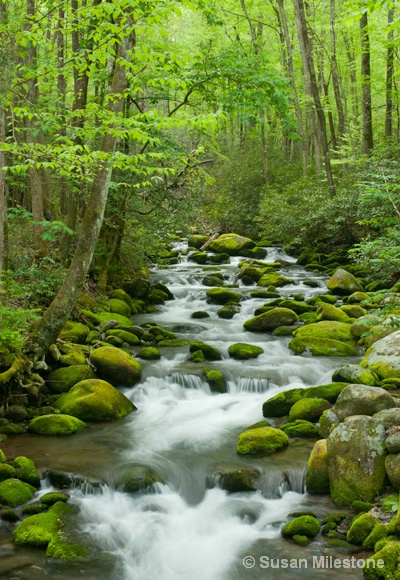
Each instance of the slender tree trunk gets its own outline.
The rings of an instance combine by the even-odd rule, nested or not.
[[[303,66],[308,76],[310,85],[310,89],[316,111],[318,124],[318,134],[322,149],[328,186],[332,195],[335,195],[335,189],[329,154],[327,134],[325,114],[321,103],[314,66],[313,56],[306,24],[304,4],[303,0],[294,0],[298,33],[303,61]]]
[[[284,0],[277,0],[281,19],[287,54],[287,64],[289,75],[295,110],[298,128],[298,132],[301,140],[301,150],[303,175],[307,175],[308,159],[308,149],[304,127],[303,117],[299,101],[293,62],[293,51],[284,5]]]
[[[363,150],[365,154],[370,154],[373,149],[373,138],[372,115],[371,82],[370,51],[370,46],[368,26],[368,17],[367,12],[364,12],[360,20],[361,50],[361,67],[362,89],[362,118],[363,120],[362,135]]]
[[[338,127],[339,141],[342,141],[345,133],[345,118],[343,104],[340,87],[340,80],[337,62],[336,49],[335,15],[335,0],[330,0],[330,33],[331,55],[331,64],[332,82],[338,117]]]
[[[38,357],[42,356],[56,339],[59,333],[69,316],[80,294],[90,266],[103,221],[112,172],[112,160],[117,144],[118,139],[116,135],[109,132],[103,135],[101,151],[109,155],[109,161],[99,164],[92,186],[89,201],[86,208],[80,233],[77,244],[66,279],[53,301],[35,328],[28,351]],[[127,59],[129,49],[134,42],[134,37],[131,35],[122,39],[121,43],[117,45],[115,63],[112,83],[109,92],[109,110],[114,116],[123,112],[123,94],[127,86],[126,70],[122,61]]]
[[[7,200],[5,174],[3,169],[6,165],[5,151],[0,151],[0,332],[2,329],[2,318],[1,309],[4,299],[3,291],[4,279],[4,273],[7,269],[7,246],[6,242],[7,220]],[[0,105],[0,142],[4,142],[6,135],[6,116],[4,107]]]
[[[385,124],[385,138],[392,138],[393,128],[393,76],[394,56],[393,35],[394,37],[393,28],[388,32],[387,41],[387,50],[386,73],[386,101]],[[393,23],[394,9],[390,7],[388,9],[388,24],[390,27]]]

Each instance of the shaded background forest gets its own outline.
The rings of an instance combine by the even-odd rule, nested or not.
[[[38,315],[34,308],[47,306],[65,278],[100,167],[110,167],[105,214],[89,273],[102,292],[110,282],[119,282],[141,267],[167,256],[171,235],[176,233],[228,231],[283,244],[293,253],[311,244],[323,252],[338,246],[352,247],[353,257],[377,275],[395,277],[400,268],[400,233],[399,156],[400,118],[398,83],[399,55],[398,6],[394,3],[342,1],[227,0],[223,7],[212,1],[67,0],[57,3],[33,0],[0,1],[0,167],[0,288],[2,319],[12,333]],[[123,70],[125,83],[119,92],[111,88],[117,67]]]

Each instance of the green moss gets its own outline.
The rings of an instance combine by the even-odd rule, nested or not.
[[[30,516],[31,515],[35,515],[43,512],[47,510],[48,506],[44,504],[40,503],[37,503],[33,504],[29,504],[25,506],[21,509],[21,513],[24,515]]]
[[[86,364],[82,365],[75,365],[60,368],[50,373],[46,379],[46,384],[52,393],[61,393],[66,392],[76,384],[82,380],[93,378],[95,378],[95,375],[91,368]]]
[[[124,395],[110,384],[105,381],[94,379],[80,382],[76,385],[67,393],[61,396],[55,404],[61,413],[75,417],[84,421],[110,421],[124,417],[136,409],[132,402]]]
[[[354,276],[350,273],[343,269],[338,268],[332,276],[327,283],[327,288],[334,293],[340,295],[349,295],[355,292],[362,292],[363,288]]]
[[[198,351],[202,352],[205,360],[214,361],[221,360],[222,357],[219,351],[214,347],[210,345],[204,343],[200,341],[195,341],[190,344],[189,349],[191,353]]]
[[[360,545],[366,540],[373,530],[379,523],[378,519],[373,515],[369,513],[365,513],[355,517],[350,525],[349,529],[347,533],[347,539],[351,544]]]
[[[224,288],[212,288],[206,292],[207,298],[209,302],[223,305],[229,302],[239,302],[241,298],[240,294],[228,289]]]
[[[324,410],[326,410],[331,407],[330,403],[324,399],[314,398],[302,398],[293,405],[290,410],[289,415],[289,420],[292,421],[299,419],[310,421],[318,420]]]
[[[122,341],[132,346],[136,346],[136,345],[140,344],[140,339],[134,334],[125,330],[119,329],[115,328],[117,329],[111,329],[107,331],[106,332],[106,337],[110,339],[111,336],[116,337]]]
[[[195,363],[203,363],[206,359],[202,350],[196,350],[191,353],[190,361],[191,360]]]
[[[272,331],[276,328],[283,326],[289,326],[294,324],[298,318],[297,314],[292,310],[285,308],[276,307],[252,318],[246,321],[243,325],[246,330],[258,332],[265,332]]]
[[[255,243],[249,238],[244,237],[233,233],[228,233],[221,235],[210,243],[210,250],[217,253],[224,253],[233,256],[242,255],[242,250],[255,248]]]
[[[399,507],[399,495],[396,491],[396,493],[391,493],[382,499],[381,506],[381,510],[385,513],[397,512]]]
[[[73,321],[67,321],[60,333],[59,336],[60,339],[69,341],[75,343],[81,344],[85,344],[88,335],[90,330],[89,327],[81,323]]]
[[[299,315],[306,313],[314,313],[314,308],[313,306],[302,301],[295,300],[291,299],[285,299],[287,300],[282,300],[279,306],[282,307],[287,308],[293,311]]]
[[[388,532],[387,525],[380,523],[378,523],[373,529],[369,535],[363,540],[362,546],[365,550],[370,551],[374,550],[374,547],[378,541],[382,540],[388,536]]]
[[[0,451],[0,463],[7,463],[7,459],[5,454],[3,450],[1,448]]]
[[[322,522],[323,525],[331,523],[337,525],[341,523],[345,520],[347,516],[347,512],[342,512],[338,511],[340,512],[334,512],[325,517]]]
[[[228,353],[231,358],[242,360],[246,360],[252,358],[257,358],[260,354],[264,353],[264,349],[256,346],[244,343],[236,343],[228,347]]]
[[[203,370],[204,375],[209,385],[212,392],[225,393],[227,392],[227,384],[224,376],[221,371],[216,370],[205,367]]]
[[[107,322],[111,320],[115,320],[122,326],[129,326],[133,323],[128,317],[121,315],[117,313],[103,312],[99,312],[95,314],[87,310],[83,310],[84,315],[90,320],[93,324],[100,325]]]
[[[308,336],[300,337],[295,336],[295,337],[288,345],[295,354],[302,354],[308,350],[314,356],[352,357],[358,356],[359,351],[355,343],[351,344],[332,339],[320,338]]]
[[[52,535],[46,551],[46,556],[57,559],[70,560],[79,560],[83,559],[89,555],[89,552],[87,548],[80,544],[72,543],[62,538],[58,532]]]
[[[29,431],[42,435],[53,436],[63,436],[70,435],[86,427],[86,424],[82,421],[74,416],[59,413],[61,414],[53,414],[37,417],[32,420],[29,426]]]
[[[351,509],[357,513],[364,513],[368,512],[375,507],[375,505],[369,502],[364,501],[360,500],[356,500],[351,503]]]
[[[40,501],[44,504],[48,506],[51,506],[60,501],[63,502],[67,502],[69,498],[69,495],[65,493],[61,492],[50,492],[45,494],[40,497]]]
[[[117,478],[116,484],[116,488],[127,493],[136,493],[146,489],[158,482],[163,482],[163,478],[161,474],[150,468],[145,466],[135,466],[130,468]]]
[[[113,384],[127,386],[131,386],[138,382],[141,376],[142,367],[139,362],[134,359],[130,354],[117,348],[109,347],[100,347],[93,352],[91,356],[91,361],[95,368],[97,373],[106,381],[112,381]]]
[[[368,580],[374,580],[383,579],[390,580],[395,578],[395,574],[398,569],[398,565],[400,558],[400,542],[391,542],[386,545],[379,551],[365,561],[363,568],[363,576]],[[378,560],[383,560],[384,564],[383,568],[377,566]]]
[[[0,481],[3,481],[7,479],[14,478],[15,478],[16,474],[16,472],[15,468],[10,465],[6,464],[0,464]]]
[[[40,477],[33,460],[24,456],[17,456],[11,464],[16,470],[16,478],[29,484],[35,487],[40,487]]]
[[[279,428],[283,431],[290,437],[318,437],[319,433],[318,429],[314,424],[309,421],[305,420],[295,420],[295,421],[283,425]]]
[[[226,319],[232,319],[235,315],[236,314],[240,312],[240,306],[236,303],[229,302],[217,311],[217,315],[219,318]]]
[[[78,348],[77,346],[70,344],[64,343],[66,344],[59,345],[62,352],[63,353],[60,357],[59,362],[63,365],[67,366],[86,365],[86,359],[84,349],[84,345]]]
[[[295,334],[296,338],[312,337],[313,338],[329,339],[339,341],[352,343],[354,342],[354,338],[350,331],[351,325],[343,322],[333,321],[322,321],[310,324],[299,327]]]
[[[14,507],[25,504],[32,499],[36,489],[29,484],[14,478],[11,478],[0,482],[0,501],[2,504]]]
[[[0,426],[0,434],[9,435],[17,435],[22,434],[26,432],[24,428],[20,425],[18,424],[11,423]]]
[[[343,366],[339,368],[334,371],[332,376],[332,380],[336,382],[338,381],[359,384],[363,384],[369,386],[376,386],[376,377],[369,370],[365,369],[359,365],[353,364],[349,364]]]
[[[346,323],[350,323],[350,319],[348,315],[340,309],[330,304],[323,303],[317,308],[316,315],[317,321],[321,321],[325,320],[332,321],[337,321]]]
[[[226,468],[217,471],[215,475],[218,483],[220,487],[229,493],[256,491],[257,487],[257,483],[260,477],[260,473],[257,469],[249,468],[232,469]]]
[[[277,288],[280,287],[291,284],[293,283],[293,279],[282,275],[274,271],[263,275],[258,282],[258,286],[265,287],[273,286]]]
[[[306,484],[307,492],[310,493],[324,494],[329,493],[330,487],[328,471],[327,454],[327,449],[326,440],[320,440],[315,443],[308,462],[306,476]]]
[[[57,514],[49,512],[45,513],[34,515],[28,517],[20,523],[14,532],[13,539],[15,544],[39,548],[47,548],[53,536],[59,530],[59,524]]]
[[[109,301],[110,308],[110,312],[119,314],[128,318],[130,317],[131,313],[130,307],[128,305],[125,301],[115,298],[111,298]]]
[[[165,339],[161,341],[158,343],[158,347],[170,347],[174,348],[189,345],[190,343],[191,342],[185,339],[180,339],[176,338],[178,339]]]
[[[320,529],[320,525],[318,521],[315,517],[307,515],[303,515],[305,516],[300,516],[288,523],[282,528],[281,532],[284,537],[292,537],[296,535],[305,536],[308,538],[313,538],[319,533]]]
[[[288,414],[292,406],[303,397],[303,388],[296,388],[281,392],[276,395],[263,403],[263,417],[283,417]]]
[[[308,537],[304,535],[299,535],[297,534],[293,536],[292,539],[295,543],[301,546],[305,546],[309,544],[309,539]]]
[[[188,240],[188,246],[194,248],[199,249],[208,241],[209,237],[210,236],[204,235],[200,235],[196,234],[191,236],[190,236]]]
[[[269,427],[263,427],[261,428],[248,430],[241,433],[238,441],[237,452],[242,455],[254,454],[267,455],[285,448],[289,443],[289,438],[282,430]]]
[[[147,360],[156,360],[161,358],[161,356],[160,352],[157,348],[153,347],[144,347],[138,352],[136,354],[137,357]]]

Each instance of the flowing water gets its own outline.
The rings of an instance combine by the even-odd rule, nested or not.
[[[244,331],[243,324],[266,300],[251,298],[249,287],[240,284],[237,290],[243,294],[240,313],[231,320],[219,319],[216,313],[220,306],[206,304],[206,287],[200,282],[210,268],[194,264],[183,257],[179,264],[155,271],[151,280],[165,283],[176,298],[165,303],[157,314],[135,316],[135,323],[152,322],[176,333],[179,338],[203,341],[219,349],[224,360],[205,364],[223,372],[228,381],[228,393],[212,394],[201,374],[202,365],[188,361],[188,347],[164,349],[161,360],[145,362],[141,383],[125,392],[139,410],[117,423],[96,425],[66,441],[29,435],[12,439],[5,449],[8,456],[23,454],[33,457],[40,468],[49,465],[108,482],[101,485],[78,488],[72,492],[72,502],[81,508],[76,520],[76,539],[89,541],[100,553],[94,562],[67,564],[48,562],[35,551],[16,550],[4,529],[0,566],[0,577],[20,580],[52,577],[61,580],[75,578],[115,580],[247,580],[303,578],[342,578],[345,571],[328,566],[322,569],[312,560],[322,556],[347,557],[328,548],[324,539],[317,539],[304,549],[281,538],[280,530],[291,512],[312,510],[321,518],[335,508],[327,497],[308,496],[304,488],[305,468],[314,440],[293,440],[287,450],[265,457],[239,457],[236,452],[237,435],[246,427],[261,420],[263,402],[282,390],[331,382],[332,369],[353,359],[313,358],[309,356],[295,356],[288,347],[289,338]],[[306,272],[279,248],[268,248],[267,261],[284,260],[290,264],[281,270],[295,282],[279,290],[284,297],[300,292],[307,298],[326,291],[324,276]],[[131,495],[115,490],[114,481],[128,466],[139,464],[154,468],[163,474],[165,484],[157,484],[146,493]],[[215,472],[222,468],[240,468],[246,466],[255,467],[262,473],[259,492],[229,494],[217,486]],[[236,341],[262,346],[264,353],[252,361],[234,361],[228,355],[227,348]],[[233,258],[230,264],[219,267],[227,284],[234,283],[240,258]],[[211,317],[199,320],[190,317],[196,310],[207,310]],[[303,284],[306,278],[312,278],[319,284],[315,289]],[[363,578],[360,569],[351,569],[351,578]],[[48,489],[44,481],[42,493]]]

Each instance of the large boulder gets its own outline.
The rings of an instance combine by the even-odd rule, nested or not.
[[[354,345],[354,338],[350,331],[350,324],[338,321],[322,321],[311,324],[308,324],[298,328],[294,333],[294,338],[303,338],[305,337],[320,338],[346,342]]]
[[[54,404],[55,408],[59,409],[61,413],[75,417],[84,421],[110,421],[124,417],[136,409],[132,402],[123,394],[107,382],[99,379],[89,379],[76,384],[71,390],[60,397]]]
[[[160,473],[149,467],[141,465],[137,465],[128,468],[125,472],[118,477],[116,483],[116,488],[127,493],[136,493],[146,489],[158,482],[163,482],[163,478]]]
[[[289,420],[294,421],[300,419],[311,421],[317,421],[322,414],[325,410],[330,408],[331,404],[327,400],[318,398],[302,398],[293,405],[290,410],[289,415]]]
[[[322,303],[317,309],[316,314],[317,321],[329,320],[350,323],[350,317],[344,312],[342,310],[331,304],[326,303]]]
[[[241,298],[240,294],[229,289],[223,288],[212,288],[206,292],[207,298],[209,302],[223,305],[229,302],[239,302]]]
[[[324,494],[329,493],[330,489],[328,472],[327,449],[326,439],[323,439],[316,442],[311,453],[308,463],[306,477],[306,488],[308,493],[319,493]]]
[[[346,383],[330,383],[332,384],[321,385],[313,387],[289,389],[281,392],[272,397],[263,403],[263,415],[266,417],[282,417],[288,414],[295,403],[305,397],[310,398],[321,398],[332,403],[334,403],[343,389],[349,385]]]
[[[240,360],[244,360],[253,358],[257,358],[260,354],[264,353],[264,349],[258,346],[252,345],[245,343],[236,343],[229,346],[228,351],[229,357]]]
[[[397,331],[377,341],[371,346],[367,350],[361,363],[360,363],[362,367],[367,368],[371,371],[375,372],[381,380],[389,378],[400,378],[400,331]]]
[[[33,498],[36,489],[31,485],[14,478],[4,480],[0,484],[0,502],[5,505],[12,507],[14,507],[25,504]]]
[[[131,298],[146,298],[150,291],[151,285],[148,279],[143,276],[139,275],[133,278],[128,282],[124,284],[123,289]]]
[[[227,468],[221,468],[216,471],[213,479],[220,487],[229,493],[256,491],[258,487],[258,482],[260,478],[260,472],[256,469],[249,467],[234,467],[230,468],[226,467]]]
[[[280,274],[274,271],[264,274],[258,281],[257,285],[263,287],[270,287],[268,286],[280,287],[294,283],[293,279]]]
[[[327,439],[327,458],[331,497],[336,504],[351,505],[353,501],[360,500],[371,502],[383,489],[386,477],[385,464],[386,451],[385,446],[385,428],[381,420],[365,417],[348,418],[344,423],[340,423],[331,433]]]
[[[60,339],[69,341],[75,343],[81,344],[85,344],[88,335],[90,331],[89,327],[81,323],[73,321],[67,321],[61,331],[59,335]]]
[[[239,436],[237,451],[240,455],[268,455],[284,448],[289,444],[289,438],[282,430],[271,427],[262,427],[245,430]]]
[[[298,319],[297,314],[290,309],[277,307],[252,318],[246,321],[243,325],[246,330],[260,332],[269,332],[281,326],[289,326],[295,323]]]
[[[129,306],[125,301],[118,298],[112,298],[109,300],[110,312],[112,313],[116,313],[126,317],[129,318],[131,314],[131,310]]]
[[[51,414],[37,417],[33,419],[29,425],[29,431],[35,433],[42,435],[55,436],[63,436],[72,434],[86,427],[86,424],[78,418],[60,413],[61,414]]]
[[[138,382],[141,376],[142,367],[140,363],[129,354],[122,350],[109,346],[111,347],[101,347],[91,353],[91,362],[96,369],[97,374],[103,379],[118,385],[131,386]]]
[[[77,383],[83,380],[88,379],[96,378],[95,374],[89,366],[85,364],[86,365],[74,365],[67,367],[62,367],[49,374],[46,379],[46,384],[52,393],[60,394],[61,393],[66,392]]]
[[[255,242],[248,238],[232,233],[223,234],[216,239],[211,242],[209,246],[210,250],[216,253],[224,253],[230,256],[236,256],[241,255],[242,250],[247,249],[251,249],[255,247]]]
[[[400,490],[400,454],[396,453],[392,454],[391,453],[387,455],[385,462],[385,467],[388,478],[392,487],[396,490]]]
[[[293,332],[294,337],[288,346],[297,354],[301,354],[308,351],[315,356],[358,356],[358,347],[350,331],[350,325],[344,322],[323,320],[319,322],[304,325]]]
[[[392,396],[384,389],[377,387],[372,387],[361,384],[351,384],[343,389],[338,398],[335,405],[335,413],[341,422],[347,417],[354,415],[369,415],[371,416],[380,411],[396,407],[396,403]]]
[[[339,268],[334,273],[327,283],[327,288],[332,292],[339,295],[350,295],[354,293],[354,292],[363,291],[363,287],[352,274],[343,269]]]
[[[313,538],[319,533],[320,529],[320,525],[318,521],[314,516],[308,515],[302,515],[297,517],[287,524],[282,528],[281,532],[284,537],[305,536],[309,538]]]
[[[357,364],[347,364],[337,369],[333,372],[332,379],[335,382],[345,382],[358,384],[362,384],[370,386],[376,386],[376,378],[373,373]]]

